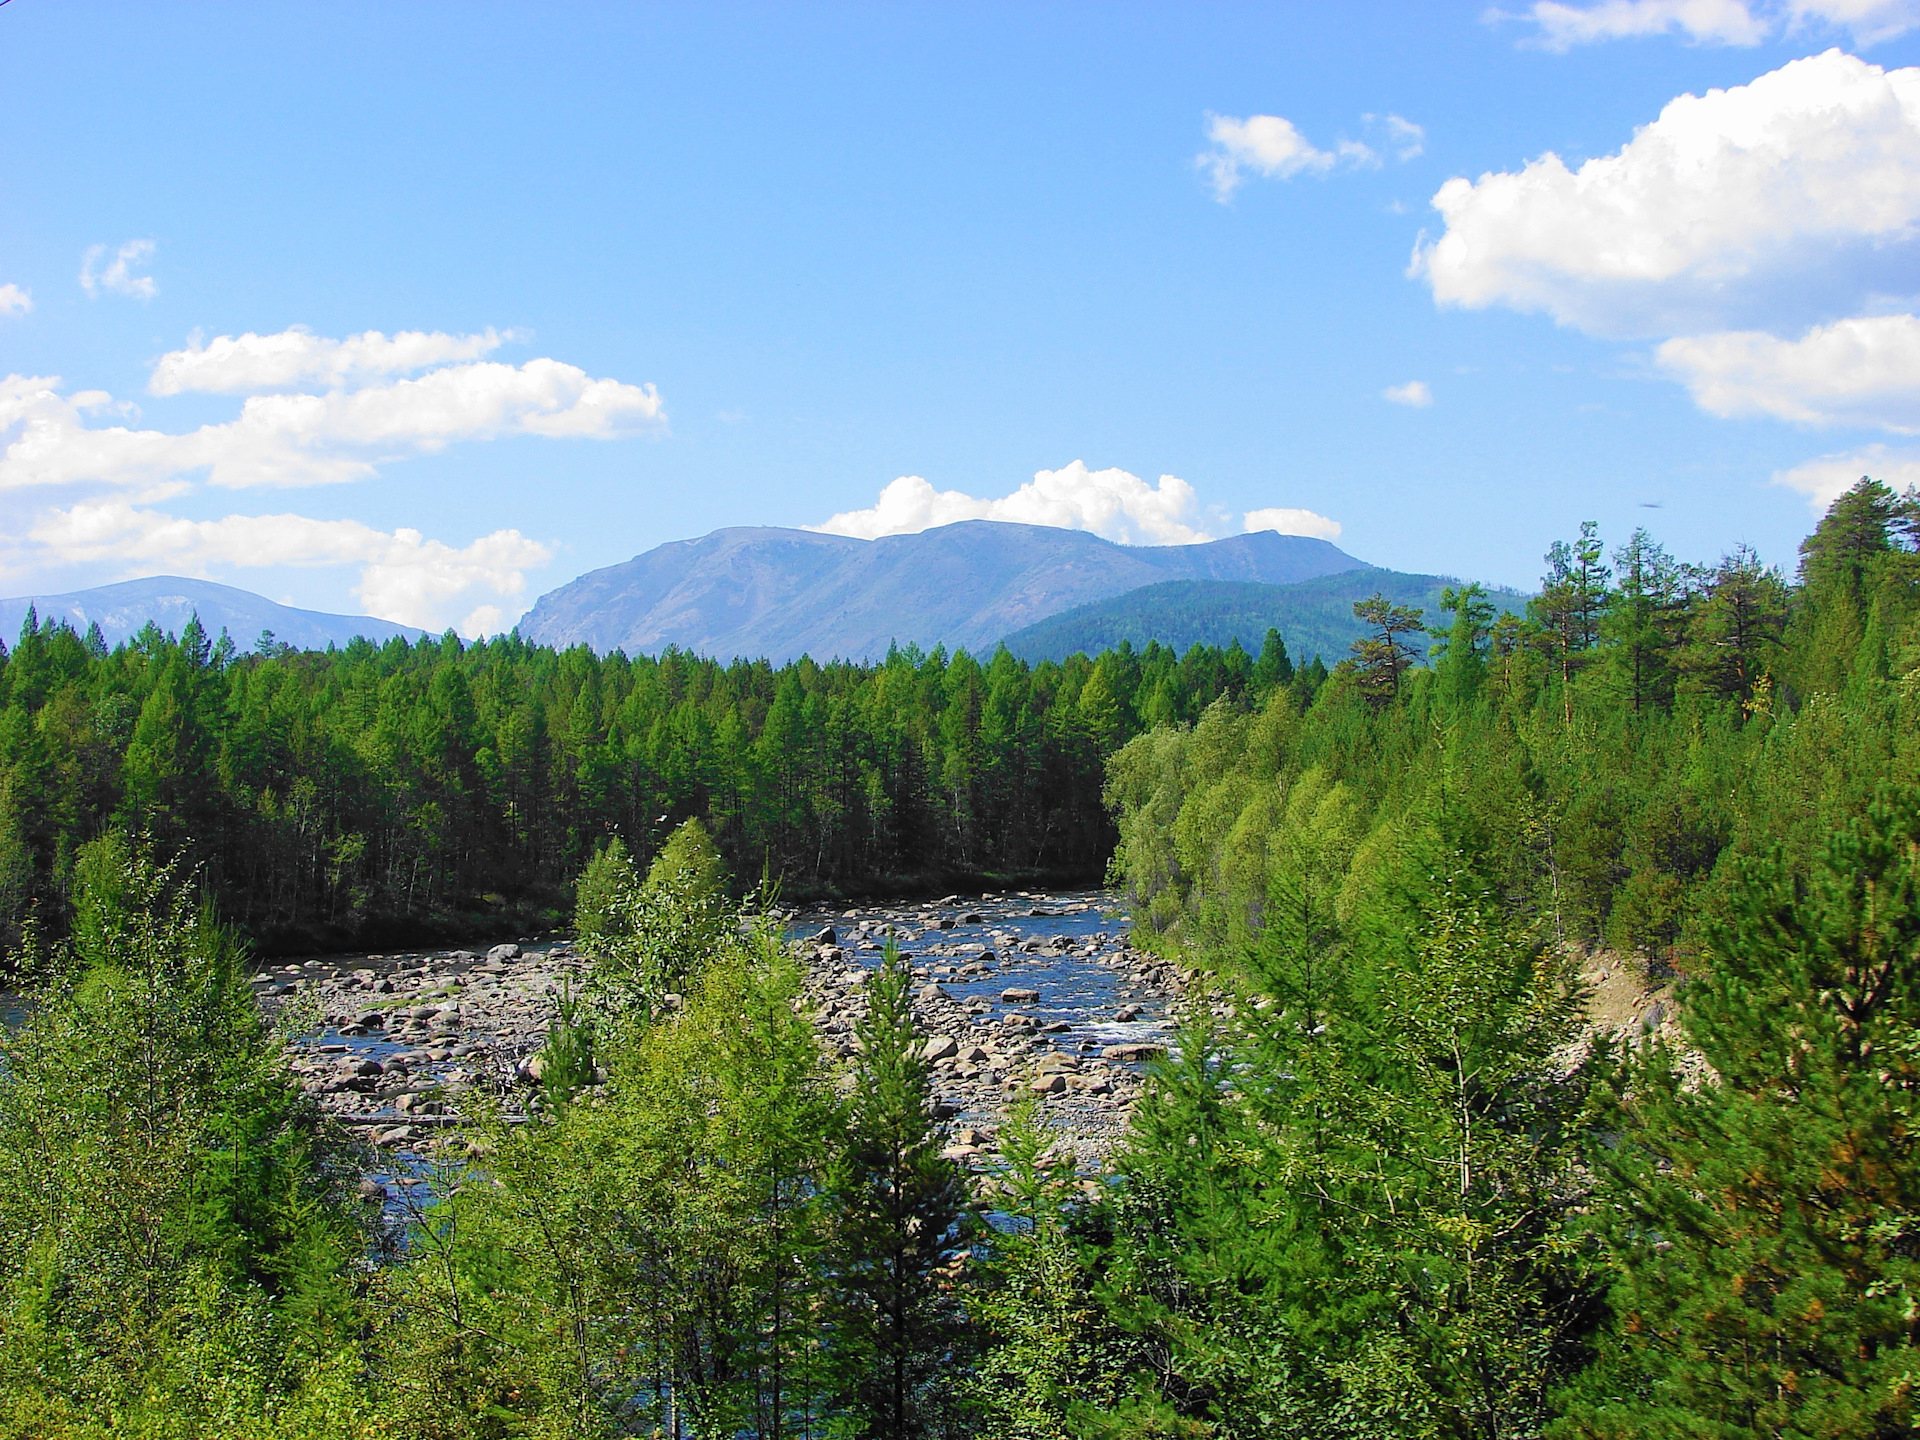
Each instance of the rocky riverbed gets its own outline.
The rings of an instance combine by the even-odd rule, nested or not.
[[[917,1005],[944,1117],[954,1129],[953,1158],[978,1166],[990,1162],[1007,1104],[1026,1093],[1037,1097],[1042,1119],[1082,1165],[1097,1165],[1123,1131],[1147,1062],[1167,1045],[1184,979],[1171,965],[1130,948],[1110,895],[1098,891],[1061,894],[1019,892],[945,897],[937,902],[806,909],[787,913],[788,934],[809,964],[808,989],[823,1036],[840,1057],[851,1058],[865,984],[890,939],[913,958]],[[295,1070],[323,1107],[376,1144],[406,1155],[429,1152],[455,1132],[476,1091],[488,1092],[510,1115],[521,1114],[532,1092],[528,1063],[543,1045],[560,995],[583,978],[584,963],[567,942],[535,936],[486,949],[330,957],[268,967],[253,978],[268,1009],[294,1004],[316,1015],[319,1026],[295,1042]]]

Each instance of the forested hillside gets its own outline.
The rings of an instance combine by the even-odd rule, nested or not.
[[[13,651],[0,659],[0,931],[13,935],[37,904],[57,927],[78,846],[114,828],[142,832],[200,866],[226,918],[269,947],[313,947],[530,924],[530,914],[559,903],[595,844],[616,835],[643,855],[689,815],[702,818],[743,884],[769,878],[791,894],[946,883],[984,874],[1100,877],[1113,837],[1100,797],[1103,757],[1151,723],[1195,720],[1218,697],[1238,704],[1292,670],[1275,654],[1262,667],[1238,648],[1119,653],[1031,667],[1012,658],[896,652],[879,665],[719,663],[670,650],[658,658],[536,648],[511,637],[467,646],[455,638],[301,653],[269,642],[244,653],[190,624],[177,640],[151,628],[117,649],[30,617]]]
[[[1438,615],[1443,591],[1459,582],[1437,576],[1365,568],[1283,585],[1211,580],[1182,580],[1144,587],[1110,599],[1074,608],[1008,635],[1003,642],[1016,657],[1032,661],[1062,659],[1079,651],[1093,656],[1126,643],[1139,648],[1155,641],[1181,651],[1197,643],[1225,647],[1236,640],[1253,647],[1270,629],[1279,632],[1289,653],[1300,661],[1322,656],[1331,665],[1348,655],[1352,641],[1364,636],[1366,627],[1355,616],[1353,605],[1378,593],[1394,603]],[[1500,609],[1524,612],[1525,596],[1503,590],[1489,596]],[[1410,636],[1418,653],[1425,654],[1425,634]]]

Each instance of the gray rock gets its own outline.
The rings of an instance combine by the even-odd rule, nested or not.
[[[492,947],[488,952],[487,959],[491,962],[503,962],[512,960],[520,957],[522,953],[520,945],[513,943],[504,943]]]
[[[958,1042],[949,1036],[937,1036],[929,1039],[923,1048],[923,1060],[930,1063],[956,1057],[959,1053]]]
[[[1027,1004],[1036,1003],[1040,999],[1038,990],[1025,988],[1011,987],[1001,991],[1000,998],[1003,1004]]]

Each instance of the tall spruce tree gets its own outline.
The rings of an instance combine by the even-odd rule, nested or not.
[[[867,1009],[855,1028],[860,1047],[845,1143],[830,1184],[837,1222],[832,1265],[835,1300],[833,1353],[840,1407],[861,1440],[903,1440],[946,1433],[955,1421],[950,1382],[965,1330],[965,1317],[948,1272],[967,1209],[966,1186],[957,1166],[942,1156],[945,1129],[932,1119],[931,1073],[912,1011],[910,967],[891,945],[867,990]]]
[[[1725,917],[1710,925],[1703,965],[1682,996],[1684,1050],[1657,1044],[1621,1073],[1614,1110],[1617,1144],[1603,1150],[1605,1232],[1620,1271],[1605,1362],[1581,1383],[1565,1433],[1598,1436],[1824,1437],[1912,1435],[1920,1418],[1920,1155],[1920,794],[1890,794],[1828,843],[1809,874],[1795,872],[1779,854],[1745,868]]]

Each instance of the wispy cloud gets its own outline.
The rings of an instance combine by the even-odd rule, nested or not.
[[[1690,44],[1752,47],[1781,35],[1802,32],[1841,31],[1863,46],[1894,38],[1920,25],[1920,0],[1786,0],[1782,3],[1754,3],[1750,0],[1606,0],[1581,6],[1556,0],[1538,0],[1520,13],[1495,8],[1485,12],[1487,21],[1524,21],[1534,26],[1529,43],[1561,53],[1580,45],[1615,40],[1672,36]]]
[[[31,294],[17,284],[8,283],[0,286],[0,316],[19,316],[30,312],[32,308]]]
[[[109,247],[95,244],[85,252],[79,278],[83,290],[91,297],[105,291],[150,301],[157,293],[157,284],[150,275],[135,273],[136,268],[145,268],[155,251],[154,241],[136,238],[119,246],[111,261],[101,268]]]
[[[1382,392],[1382,397],[1389,402],[1397,405],[1415,408],[1427,408],[1435,402],[1428,382],[1416,379],[1401,385],[1387,387]]]

